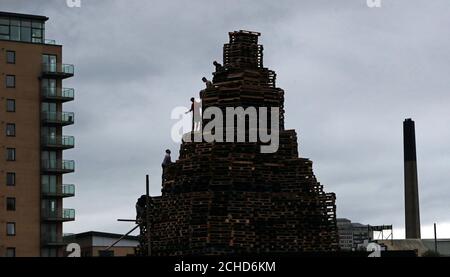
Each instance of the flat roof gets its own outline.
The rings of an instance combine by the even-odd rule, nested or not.
[[[0,17],[12,17],[24,19],[30,19],[47,21],[49,18],[45,16],[38,15],[24,14],[20,13],[16,13],[6,12],[0,11]]]
[[[117,238],[117,239],[123,236],[122,234],[118,234],[102,232],[93,231],[89,231],[89,232],[80,233],[76,234],[72,234],[64,235],[64,238],[75,238],[92,237],[96,237],[113,238]],[[138,236],[134,236],[128,235],[123,239],[138,240]]]

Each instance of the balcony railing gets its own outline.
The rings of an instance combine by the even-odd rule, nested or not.
[[[56,45],[56,40],[50,39],[45,39],[44,42],[44,44],[52,45]]]
[[[46,209],[42,209],[41,214],[43,220],[48,221],[71,221],[75,220],[75,211],[74,209],[70,209],[56,210],[54,211]]]
[[[63,219],[70,220],[75,220],[75,209],[63,209]]]
[[[72,136],[42,136],[41,141],[42,146],[46,148],[63,149],[70,149],[75,147],[75,138]]]
[[[57,234],[45,234],[41,236],[41,240],[42,244],[47,245],[52,245],[56,246],[60,245],[64,245],[66,244],[64,241],[62,236],[58,236]]]
[[[75,196],[75,185],[71,184],[66,184],[58,186],[51,186],[48,184],[42,184],[42,196],[47,197],[53,197],[62,198],[71,197]]]
[[[43,123],[53,125],[62,125],[62,126],[74,124],[74,113],[72,112],[42,112],[42,116],[41,118],[43,122]]]
[[[62,192],[64,195],[68,195],[75,196],[75,185],[71,184],[66,184],[61,188],[63,188]]]
[[[47,100],[57,100],[62,102],[73,101],[74,99],[74,92],[75,92],[73,88],[61,88],[45,87],[41,89],[41,91],[42,97]]]
[[[74,65],[70,64],[50,63],[43,63],[42,66],[42,73],[43,77],[49,77],[65,79],[66,78],[73,77],[75,69],[74,70]]]
[[[45,172],[64,173],[71,173],[75,171],[75,162],[70,160],[42,160],[41,163],[42,170]]]

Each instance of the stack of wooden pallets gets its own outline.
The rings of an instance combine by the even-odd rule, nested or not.
[[[305,251],[332,251],[338,249],[335,197],[334,193],[325,193],[322,186],[315,178],[310,160],[299,157],[296,131],[284,129],[284,91],[276,86],[276,73],[263,67],[263,47],[258,44],[259,33],[244,31],[230,32],[230,42],[224,46],[224,69],[214,73],[213,86],[202,92],[203,108],[216,107],[224,110],[228,107],[278,107],[280,114],[279,148],[276,153],[266,154],[260,152],[261,142],[241,142],[237,143],[223,142],[182,142],[179,159],[167,168],[162,186],[162,196],[154,197],[150,209],[150,226],[152,255],[209,255],[255,253],[293,253]],[[146,223],[144,219],[141,231],[141,254],[147,248]],[[203,126],[209,122],[204,119]]]

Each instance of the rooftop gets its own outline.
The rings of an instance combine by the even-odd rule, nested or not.
[[[384,244],[388,250],[417,250],[420,256],[429,250],[434,251],[434,239],[395,239],[393,240],[378,240],[377,243]],[[450,256],[450,239],[446,238],[437,239],[437,245],[438,251],[441,255],[446,256]]]
[[[98,237],[109,238],[118,239],[122,237],[124,235],[120,234],[110,233],[94,231],[89,231],[87,232],[75,234],[65,234],[64,237],[67,238],[75,238],[80,239],[78,238],[94,237]],[[127,236],[123,239],[136,240],[139,238],[136,236]]]
[[[27,14],[18,13],[4,12],[0,11],[0,17],[12,17],[17,18],[26,19],[39,20],[46,21],[50,18],[44,16]]]
[[[26,14],[6,12],[0,11],[0,40],[5,41],[9,41],[25,43],[41,44],[52,45],[57,45],[56,41],[52,40],[46,39],[45,32],[45,26],[46,22],[49,18],[45,16]]]

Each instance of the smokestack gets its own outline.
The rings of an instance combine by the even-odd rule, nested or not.
[[[413,119],[406,119],[403,124],[404,138],[404,165],[405,187],[405,217],[406,239],[421,239],[420,228],[419,199],[418,190],[417,164],[416,157],[415,127]]]

